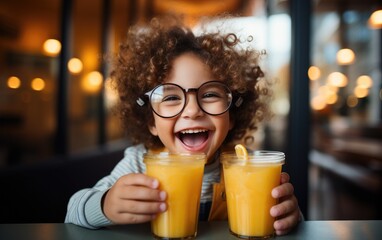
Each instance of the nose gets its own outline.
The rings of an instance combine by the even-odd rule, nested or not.
[[[186,99],[186,104],[184,109],[182,113],[182,116],[188,118],[195,119],[202,116],[204,113],[200,107],[199,107],[196,94],[194,93],[189,93],[186,95],[188,95]]]

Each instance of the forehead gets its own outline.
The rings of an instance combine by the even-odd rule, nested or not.
[[[165,81],[167,83],[174,83],[179,85],[185,88],[197,88],[202,84],[209,81],[214,80],[210,67],[206,64],[205,64],[201,58],[193,53],[184,53],[174,59],[172,66],[171,71]]]

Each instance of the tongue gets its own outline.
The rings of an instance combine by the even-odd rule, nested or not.
[[[182,134],[181,139],[182,142],[186,145],[190,147],[194,147],[198,146],[204,142],[208,137],[208,133],[204,132],[204,133],[184,134]]]

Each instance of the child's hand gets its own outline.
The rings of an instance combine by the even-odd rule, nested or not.
[[[155,179],[143,174],[129,174],[119,178],[106,194],[103,203],[103,211],[107,218],[116,224],[127,224],[147,222],[155,218],[158,213],[166,211],[167,207],[164,201],[166,198],[166,192],[158,190],[159,182]]]
[[[280,185],[272,190],[272,197],[279,199],[279,203],[271,208],[270,213],[273,217],[277,218],[274,224],[274,227],[277,235],[283,235],[289,232],[295,226],[296,226],[300,219],[300,212],[297,200],[294,194],[294,187],[289,181],[290,178],[288,174],[283,172],[281,175],[281,185]]]

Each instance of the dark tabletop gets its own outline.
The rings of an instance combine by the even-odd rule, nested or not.
[[[141,224],[122,226],[117,226],[95,230],[91,230],[76,226],[72,224],[55,223],[42,223],[38,224],[0,224],[0,239],[3,240],[56,240],[81,239],[104,240],[152,239],[151,232],[149,224]],[[283,236],[277,236],[276,239],[284,240],[289,239],[328,240],[332,239],[359,240],[369,239],[378,240],[382,240],[382,220],[372,220],[370,221],[305,221],[300,223],[296,229],[287,235]],[[215,239],[219,240],[232,239],[237,239],[229,233],[227,221],[217,221],[215,222],[200,222],[198,228],[198,234],[196,239]]]

